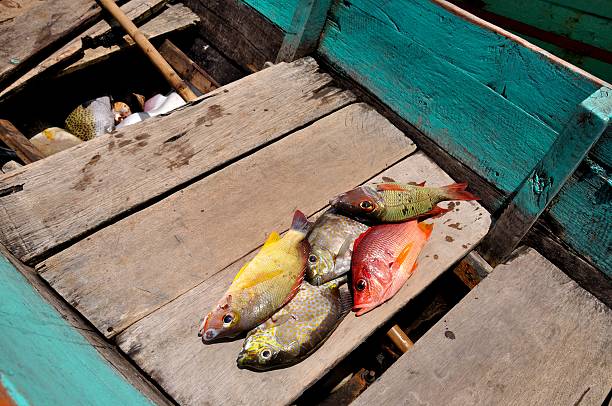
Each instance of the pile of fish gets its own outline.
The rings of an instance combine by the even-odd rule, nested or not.
[[[244,332],[248,333],[237,359],[238,367],[256,370],[266,370],[293,365],[312,354],[331,334],[351,309],[359,316],[384,303],[395,295],[415,271],[419,254],[432,233],[433,225],[419,220],[432,216],[440,216],[449,210],[436,205],[445,200],[477,200],[477,197],[466,191],[467,183],[458,183],[443,187],[425,187],[424,183],[418,184],[400,184],[386,177],[382,183],[359,187],[338,196],[330,201],[331,208],[311,224],[299,210],[295,212],[291,228],[283,237],[273,231],[258,253],[240,269],[226,293],[203,321],[198,334],[205,343],[237,336]]]
[[[143,96],[134,94],[143,112],[132,113],[130,107],[124,102],[111,102],[110,96],[102,96],[79,105],[68,115],[65,121],[65,128],[53,127],[47,128],[30,139],[33,145],[39,149],[46,157],[83,142],[113,131],[159,115],[164,114],[184,105],[185,101],[175,92],[171,92],[166,96],[158,94],[145,101]]]

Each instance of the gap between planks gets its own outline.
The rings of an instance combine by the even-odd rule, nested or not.
[[[15,173],[0,176],[0,190],[20,190],[0,197],[0,225],[0,241],[14,254],[25,262],[32,262],[115,220],[122,215],[141,208],[153,199],[180,188],[199,177],[212,172],[234,160],[285,136],[289,133],[353,102],[355,98],[352,93],[334,87],[330,75],[318,73],[319,67],[313,58],[305,58],[290,64],[279,64],[244,78],[208,94],[200,103],[174,112],[168,116],[152,118],[146,121],[100,137],[34,163]],[[50,177],[58,173],[63,175],[50,182]]]
[[[248,256],[211,277],[173,302],[132,325],[116,338],[120,348],[181,404],[221,403],[244,404],[287,404],[293,402],[306,389],[320,378],[453,264],[471,250],[486,233],[490,224],[489,214],[476,202],[453,203],[453,210],[444,216],[434,220],[436,224],[430,242],[421,254],[419,270],[390,302],[359,318],[350,314],[326,343],[313,355],[298,365],[285,369],[261,373],[237,369],[235,359],[243,340],[205,345],[197,338],[197,329],[200,321],[227,288],[236,273]],[[424,154],[417,152],[376,176],[375,180],[380,181],[382,176],[389,176],[399,181],[428,180],[430,185],[444,185],[452,182],[451,178],[443,172]],[[230,386],[233,391],[225,391]]]

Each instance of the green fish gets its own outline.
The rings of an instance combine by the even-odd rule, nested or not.
[[[440,187],[425,187],[424,182],[420,184],[408,183],[385,182],[358,187],[336,197],[330,201],[330,205],[340,212],[368,220],[372,220],[385,223],[392,222],[401,222],[425,216],[438,216],[450,210],[437,206],[440,202],[450,200],[479,200],[479,198],[466,191],[467,183],[457,183]]]
[[[327,211],[317,219],[309,234],[308,239],[311,249],[307,264],[306,280],[312,284],[318,286],[345,274],[351,269],[351,252],[354,241],[361,234],[367,230],[368,226],[347,217]]]
[[[238,367],[261,371],[294,365],[307,357],[319,348],[336,328],[352,307],[352,298],[347,284],[339,285],[347,280],[343,278],[318,286],[314,286],[304,281],[298,293],[291,301],[269,319],[251,331],[244,342],[242,351],[238,354],[237,363]]]

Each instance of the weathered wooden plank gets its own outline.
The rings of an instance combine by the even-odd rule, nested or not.
[[[284,61],[289,62],[309,54],[316,50],[321,33],[325,23],[327,14],[332,2],[331,0],[299,0],[292,18],[290,26],[285,36],[277,57],[276,62]]]
[[[92,230],[110,222],[127,211],[139,209],[150,200],[216,169],[234,159],[279,138],[298,127],[305,125],[353,101],[354,96],[333,86],[331,76],[317,72],[319,67],[313,59],[307,58],[291,64],[279,64],[212,92],[199,103],[164,117],[156,117],[109,135],[105,135],[71,149],[69,154],[59,153],[28,166],[22,171],[0,177],[0,241],[22,260],[29,261]],[[52,174],[62,173],[60,179]]]
[[[454,405],[491,405],[495,404],[542,405],[561,404],[602,405],[612,385],[612,311],[578,286],[560,271],[532,249],[507,264],[497,268],[415,344],[414,348],[403,356],[383,374],[382,378],[368,389],[355,401],[354,405],[393,404],[399,399],[411,404]]]
[[[119,350],[114,344],[108,341],[65,301],[38,275],[34,269],[23,264],[9,252],[5,247],[0,244],[0,257],[4,257],[27,281],[27,282],[40,297],[54,309],[57,314],[82,336],[110,365],[116,372],[145,396],[158,405],[171,405],[170,401],[139,372]]]
[[[326,205],[330,197],[364,181],[415,150],[413,143],[383,118],[364,104],[349,106],[241,160],[146,209],[98,232],[43,262],[39,269],[44,279],[93,323],[101,332],[110,337],[192,288],[259,245],[269,231],[288,228],[293,210],[298,207],[306,213],[313,213]],[[155,278],[150,277],[151,269],[155,269]],[[147,236],[144,240],[134,235]]]
[[[12,18],[0,22],[0,38],[3,44],[0,50],[0,90],[6,87],[13,80],[27,69],[34,66],[37,61],[53,47],[72,34],[92,23],[100,16],[100,7],[92,0],[81,1],[73,0],[51,0],[43,2],[38,2]]]
[[[571,120],[557,138],[552,146],[525,180],[510,204],[506,207],[479,249],[483,257],[494,266],[504,261],[507,256],[511,254],[539,217],[586,156],[588,152],[606,129],[612,116],[612,89],[602,88],[579,104]]]
[[[264,16],[240,0],[210,0],[206,1],[194,0],[185,0],[185,4],[200,16],[201,22],[199,26],[200,35],[235,62],[244,68],[250,71],[262,69],[266,61],[275,61],[284,37],[284,31],[275,25],[270,23]]]
[[[177,72],[181,78],[188,81],[203,94],[211,91],[221,86],[210,75],[194,62],[183,52],[171,42],[166,39],[159,48],[160,53]]]
[[[0,140],[10,148],[15,151],[17,155],[24,163],[28,164],[44,158],[44,156],[18,129],[13,126],[13,124],[6,120],[0,119]]]
[[[604,49],[612,49],[612,30],[610,26],[612,15],[604,15],[612,12],[610,5],[599,7],[595,4],[590,5],[597,8],[601,14],[586,12],[580,8],[589,8],[591,1],[572,2],[571,6],[560,4],[556,1],[544,0],[516,0],[511,8],[508,3],[501,0],[481,0],[477,6],[488,11],[514,19],[539,28],[546,31],[561,35]]]
[[[187,7],[179,3],[180,4],[170,5],[157,16],[140,27],[141,32],[150,40],[156,40],[174,32],[178,32],[184,30],[194,27],[200,18]],[[116,52],[133,47],[135,43],[129,35],[124,35],[122,39],[121,43],[107,47],[101,46],[91,49],[85,49],[83,57],[60,72],[60,75],[65,75],[84,68],[107,59]]]
[[[46,59],[38,64],[26,73],[22,75],[13,83],[4,90],[0,92],[0,97],[3,97],[12,91],[16,91],[27,83],[31,79],[46,71],[51,68],[58,66],[82,57],[84,50],[82,39],[87,38],[91,42],[108,34],[111,30],[111,26],[106,21],[102,20],[85,31],[69,42]],[[120,7],[137,25],[161,9],[168,0],[132,0]]]
[[[378,16],[381,12],[378,6],[369,0],[355,0],[349,8],[342,2],[337,3],[330,18],[319,49],[338,68],[359,82],[457,159],[471,168],[503,191],[513,192],[549,148],[557,134],[540,120],[530,115],[457,66],[436,55],[431,44],[418,42],[413,37],[413,28],[407,27],[396,28],[394,24],[405,24],[401,20]],[[395,10],[403,16],[408,10],[419,9],[428,4],[436,10],[422,10],[424,16],[434,13],[437,25],[441,17],[448,22],[460,19],[428,2],[418,2],[408,7],[401,1],[385,3],[385,7],[396,6],[386,14],[393,17]],[[475,57],[466,51],[463,57]],[[404,5],[403,12],[399,12],[400,5]],[[403,79],[410,76],[410,82]]]
[[[588,259],[611,279],[612,277],[612,186],[608,181],[592,171],[589,166],[583,164],[564,186],[559,193],[556,199],[552,202],[548,213],[557,226],[555,230],[557,235]],[[610,177],[609,169],[606,176]]]
[[[197,337],[198,321],[225,290],[246,258],[241,259],[166,306],[133,325],[117,337],[120,347],[146,372],[180,403],[188,405],[206,402],[213,404],[289,404],[413,298],[479,241],[486,232],[490,221],[487,213],[476,202],[461,202],[454,210],[436,220],[431,240],[422,252],[419,269],[392,300],[358,319],[352,314],[348,315],[331,337],[315,354],[296,366],[263,374],[238,369],[234,361],[242,344],[242,340],[204,346]],[[452,180],[422,153],[416,153],[375,177],[379,181],[383,175],[392,177],[399,181],[426,180],[433,185],[449,184]],[[447,226],[459,222],[461,230]],[[263,233],[259,240],[263,241]]]
[[[0,254],[0,312],[2,316],[0,323],[2,330],[0,337],[0,383],[12,398],[15,405],[52,404],[112,404],[153,405],[153,403],[127,382],[82,336],[47,303],[38,295],[36,291],[5,257]]]

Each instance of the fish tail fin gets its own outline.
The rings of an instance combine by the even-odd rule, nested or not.
[[[421,222],[417,225],[421,231],[425,234],[425,239],[428,240],[432,232],[434,225],[432,224]]]
[[[294,212],[293,220],[291,226],[291,230],[293,230],[303,234],[307,234],[307,233],[310,228],[311,224],[306,217],[299,209]]]
[[[480,200],[480,198],[465,190],[469,184],[466,183],[456,183],[441,187],[442,194],[449,200]]]

